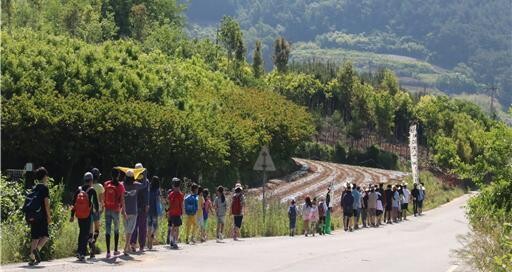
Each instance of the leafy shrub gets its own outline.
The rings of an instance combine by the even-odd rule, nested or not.
[[[462,258],[472,266],[480,271],[512,271],[512,182],[509,180],[499,180],[486,187],[481,190],[480,194],[469,200],[467,213],[471,226],[471,233],[464,235],[460,239],[464,247],[457,251],[457,255]]]

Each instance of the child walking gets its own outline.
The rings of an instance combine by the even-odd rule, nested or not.
[[[89,172],[85,172],[83,179],[85,183],[81,186],[79,186],[73,197],[73,206],[71,212],[70,222],[73,222],[76,215],[78,220],[79,230],[77,252],[77,257],[80,262],[85,262],[85,258],[87,249],[87,244],[91,237],[90,233],[91,223],[93,222],[92,217],[93,213],[99,211],[99,205],[96,192],[93,187],[93,174]],[[95,248],[91,247],[91,252]]]
[[[318,204],[318,215],[319,219],[318,224],[318,231],[320,235],[325,235],[325,229],[326,217],[327,209],[328,209],[323,197],[320,197],[320,200]]]
[[[181,218],[183,211],[184,194],[180,191],[181,180],[176,177],[172,179],[172,191],[169,193],[168,198],[169,207],[168,212],[168,222],[170,230],[170,238],[169,240],[171,249],[178,249],[179,228],[182,224],[182,218]]]
[[[288,209],[289,225],[290,231],[290,235],[292,238],[295,234],[296,226],[297,210],[294,199],[292,199],[290,203],[290,205]]]
[[[201,230],[201,241],[204,242],[208,240],[208,236],[207,232],[208,226],[208,221],[210,212],[212,212],[212,204],[209,195],[209,190],[205,188],[203,192],[202,196],[204,199],[203,207],[201,208],[203,212],[203,226]]]
[[[223,240],[224,226],[225,222],[225,218],[227,207],[226,198],[224,194],[224,189],[222,186],[218,186],[217,189],[216,193],[216,197],[214,201],[214,207],[217,219],[216,237],[217,241],[217,242],[221,242]]]
[[[310,197],[308,195],[305,199],[305,203],[304,203],[302,211],[303,221],[304,235],[307,237],[310,233],[310,228],[311,210],[313,205]]]
[[[319,219],[319,213],[317,204],[317,200],[318,199],[314,198],[312,203],[312,207],[310,209],[310,231],[311,231],[313,236],[315,236]]]
[[[194,238],[197,225],[196,215],[198,210],[198,188],[199,188],[197,184],[193,183],[191,186],[191,189],[189,195],[187,195],[184,202],[185,208],[185,212],[186,216],[185,217],[185,233],[186,237],[185,238],[186,244],[192,243],[195,244],[195,240]]]

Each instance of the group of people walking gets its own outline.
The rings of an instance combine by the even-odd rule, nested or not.
[[[233,218],[232,238],[237,241],[240,237],[244,211],[246,206],[243,188],[240,183],[236,184],[231,195],[231,202],[228,206],[225,187],[217,186],[213,202],[208,189],[194,183],[190,185],[186,194],[182,192],[182,181],[176,177],[171,180],[171,188],[167,193],[162,193],[159,176],[153,176],[148,180],[146,170],[141,163],[137,163],[134,168],[112,168],[110,179],[101,184],[102,177],[101,172],[96,167],[83,175],[83,184],[78,187],[74,194],[69,221],[77,221],[79,230],[76,254],[78,260],[84,262],[87,255],[93,260],[97,251],[96,244],[102,228],[100,221],[103,214],[105,226],[106,259],[122,254],[119,247],[120,237],[120,223],[123,218],[125,243],[122,252],[125,256],[138,251],[151,250],[159,225],[159,218],[165,214],[168,222],[167,243],[171,249],[178,249],[178,243],[184,240],[186,244],[207,241],[208,224],[214,216],[216,220],[216,241],[221,242],[224,238],[225,218],[229,210]],[[407,220],[408,204],[412,201],[414,216],[422,214],[423,203],[426,194],[424,184],[418,183],[410,192],[406,184],[387,185],[385,190],[383,184],[361,187],[354,184],[346,184],[342,194],[340,204],[342,209],[344,231],[359,230],[361,222],[363,228],[376,227],[384,223],[390,224]],[[31,228],[31,241],[29,259],[29,265],[37,265],[41,260],[40,251],[49,239],[48,226],[51,222],[51,209],[49,204],[48,173],[44,167],[39,167],[35,173],[36,181],[31,193],[27,196],[23,209],[27,221]],[[292,199],[288,208],[290,236],[295,236],[297,218],[302,215],[305,236],[318,234],[322,235],[331,233],[331,218],[333,210],[333,189],[329,187],[326,195],[317,198],[305,197],[304,204],[299,208]],[[180,227],[185,224],[185,237],[180,237]]]
[[[152,176],[150,181],[141,163],[137,163],[133,169],[112,168],[111,179],[101,183],[101,172],[96,167],[83,175],[83,182],[74,193],[70,214],[70,222],[77,221],[79,230],[76,254],[78,261],[85,262],[87,254],[93,260],[97,251],[96,244],[102,228],[100,221],[104,213],[105,227],[106,258],[123,254],[127,256],[131,253],[153,248],[153,242],[157,233],[160,217],[166,214],[168,221],[167,243],[173,249],[178,249],[179,229],[184,222],[185,228],[185,243],[203,242],[208,239],[207,230],[210,215],[214,215],[217,223],[216,237],[218,242],[224,239],[225,218],[229,208],[234,222],[232,234],[234,240],[239,240],[245,206],[243,188],[239,182],[235,185],[229,206],[224,187],[218,185],[213,202],[208,190],[194,183],[190,185],[190,189],[186,195],[181,191],[182,181],[178,178],[172,178],[172,188],[162,196],[159,176]],[[42,167],[36,170],[36,183],[26,200],[23,209],[31,229],[31,248],[29,256],[29,265],[37,265],[41,260],[40,251],[49,239],[48,225],[51,221],[51,212],[49,203],[48,172]],[[121,217],[123,219],[125,243],[121,254],[119,246]],[[112,231],[114,239],[112,247]]]
[[[340,205],[342,209],[343,219],[343,226],[345,231],[351,231],[359,229],[361,224],[363,228],[372,227],[377,227],[384,223],[391,224],[406,220],[410,202],[413,202],[413,216],[422,215],[423,203],[425,197],[425,188],[423,183],[415,184],[413,190],[409,191],[406,184],[396,184],[394,185],[388,184],[384,190],[384,184],[374,185],[363,187],[348,183],[344,187],[341,197]],[[313,198],[306,196],[300,210],[297,206],[294,199],[291,200],[288,208],[288,212],[290,231],[290,236],[294,236],[296,233],[297,214],[302,213],[304,233],[305,236],[318,234],[322,235],[331,233],[331,215],[333,208],[331,199],[332,197],[331,187],[329,187],[326,196],[322,196]]]
[[[384,184],[370,185],[365,187],[361,187],[354,184],[347,184],[341,196],[341,204],[343,212],[343,223],[345,231],[351,231],[359,229],[361,221],[363,228],[372,227],[377,227],[384,223],[389,224],[397,223],[407,219],[408,206],[411,201],[413,202],[413,210],[414,216],[421,215],[425,193],[425,187],[421,184],[414,184],[414,190],[409,191],[406,184],[396,184],[394,185],[388,184],[384,190]]]

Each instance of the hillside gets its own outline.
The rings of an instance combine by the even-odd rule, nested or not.
[[[234,16],[241,23],[249,48],[253,47],[255,40],[263,40],[265,52],[269,53],[273,40],[279,35],[283,35],[294,44],[302,42],[312,42],[319,48],[334,51],[341,49],[412,57],[441,67],[451,72],[449,77],[438,83],[448,93],[481,92],[494,83],[499,87],[499,100],[504,105],[509,105],[512,101],[512,68],[511,41],[512,17],[510,13],[512,3],[506,0],[490,1],[448,1],[430,0],[424,1],[406,0],[379,1],[337,0],[311,1],[291,0],[280,1],[262,0],[253,1],[245,0],[238,1],[226,0],[213,1],[205,0],[195,0],[190,2],[186,12],[191,25],[211,26],[214,31],[223,15]],[[319,51],[308,54],[312,57],[320,57]],[[432,84],[432,78],[427,78],[421,82]],[[268,68],[272,60],[267,55],[266,62]]]

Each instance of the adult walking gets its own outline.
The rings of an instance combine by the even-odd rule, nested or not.
[[[342,195],[341,204],[343,211],[343,220],[344,230],[347,231],[353,231],[352,227],[350,224],[350,219],[352,218],[354,210],[353,208],[354,202],[354,198],[352,194],[350,185],[348,184],[345,189],[344,193]]]
[[[126,219],[125,205],[124,200],[125,188],[122,182],[120,182],[120,171],[114,168],[113,168],[111,172],[111,180],[105,182],[104,187],[105,191],[104,196],[105,220],[105,238],[107,250],[106,257],[107,259],[111,257],[111,241],[112,223],[114,226],[114,257],[120,254],[118,249],[119,241],[120,235],[119,237],[120,214],[122,213],[124,218]]]
[[[92,238],[90,231],[93,220],[93,214],[99,211],[99,206],[97,194],[93,187],[93,174],[90,172],[86,172],[83,178],[84,184],[78,188],[74,195],[73,200],[74,204],[71,211],[70,223],[74,221],[75,215],[78,220],[79,231],[77,247],[77,257],[80,262],[85,262],[85,258],[87,249],[87,244]],[[94,244],[90,242],[91,258],[93,258]]]
[[[370,190],[368,194],[367,207],[368,210],[369,224],[372,228],[377,226],[376,213],[378,196],[373,185],[370,185]]]
[[[163,214],[163,210],[160,198],[160,180],[158,176],[152,176],[149,191],[149,208],[147,216],[147,223],[148,227],[147,236],[147,241],[148,249],[152,251],[154,237],[157,232],[158,228],[158,222],[159,216]]]
[[[126,172],[125,183],[124,181],[125,191],[124,199],[125,201],[125,210],[126,214],[124,224],[125,240],[124,255],[129,257],[130,245],[130,240],[135,229],[137,219],[138,205],[138,201],[137,197],[138,195],[138,191],[147,190],[147,186],[135,181],[133,169]]]
[[[99,209],[92,213],[93,224],[90,231],[90,242],[89,240],[91,250],[90,255],[91,258],[94,259],[97,250],[95,245],[99,235],[101,224],[100,225],[101,214],[103,213],[104,191],[104,186],[100,182],[101,177],[101,173],[98,168],[92,168],[91,172],[93,176],[93,184],[92,186],[94,189],[98,198],[97,200],[99,205]]]
[[[411,194],[413,201],[413,212],[414,216],[417,216],[418,212],[419,192],[418,185],[419,184],[415,183],[411,192]]]
[[[402,216],[403,220],[407,220],[408,204],[410,200],[411,194],[409,190],[407,189],[407,185],[405,184],[403,184],[402,189],[403,198],[402,209]]]
[[[147,215],[149,208],[149,182],[147,178],[147,171],[144,171],[138,181],[142,185],[142,189],[137,191],[137,216],[135,228],[130,239],[130,243],[132,252],[136,252],[136,244],[138,240],[139,252],[143,252],[145,246],[147,231]],[[143,167],[142,163],[138,163],[135,165],[135,169],[142,169]]]
[[[326,196],[325,203],[327,207],[325,225],[325,231],[324,229],[325,234],[331,234],[331,216],[333,205],[333,201],[331,201],[331,197],[332,189],[329,185]]]
[[[52,222],[51,216],[50,199],[48,184],[48,172],[44,167],[40,167],[35,172],[35,184],[30,194],[28,195],[23,208],[23,212],[25,213],[26,219],[30,226],[30,234],[31,240],[29,258],[29,266],[33,266],[39,264],[41,261],[41,257],[40,252],[49,239],[49,226]]]

